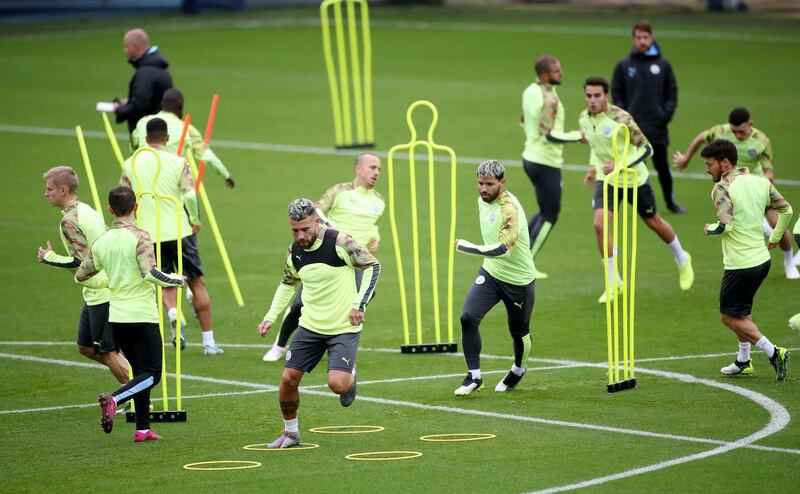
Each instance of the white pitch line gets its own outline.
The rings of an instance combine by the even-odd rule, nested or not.
[[[483,411],[431,405],[413,402],[367,397],[359,394],[359,400],[369,402],[471,415],[482,416],[535,423],[632,435],[636,436],[728,446],[739,443],[698,437],[661,433],[574,422],[561,421]],[[232,394],[246,394],[277,391],[276,387],[258,383],[211,378],[201,376],[183,375],[183,379],[256,388],[258,391],[237,392]],[[49,359],[24,355],[0,353],[0,358],[4,358],[60,365],[105,369],[103,365],[56,359]],[[461,377],[463,373],[378,380],[360,382],[361,385],[391,383],[412,380],[430,380],[455,377]],[[573,361],[547,359],[558,364],[553,367],[530,368],[530,371],[566,368],[587,367],[605,367],[603,363],[588,363]],[[643,369],[638,369],[643,373],[648,373],[676,379],[686,382],[693,382],[704,384],[706,380],[696,378],[690,375]],[[48,411],[95,406],[91,405],[67,405],[60,407],[0,411],[1,414]],[[800,450],[770,447],[748,444],[743,444],[736,447],[800,455]],[[328,391],[317,391],[328,386],[324,384],[300,387],[303,393],[320,396],[337,397],[338,395]],[[714,385],[727,390],[739,389],[739,387],[725,384]],[[227,396],[227,393],[212,393],[196,397]],[[495,374],[507,372],[503,371],[488,371],[484,374]],[[755,396],[764,396],[744,389],[744,393],[751,393]]]
[[[523,24],[465,22],[453,21],[419,21],[380,19],[374,19],[370,21],[372,28],[384,28],[428,31],[426,30],[504,33],[532,33],[552,35],[556,34],[623,38],[629,35],[629,30],[615,27],[538,24],[531,22]],[[220,28],[253,29],[272,27],[319,27],[321,22],[316,18],[292,17],[277,17],[268,19],[206,21],[154,24],[147,25],[150,32],[182,32]],[[754,33],[707,31],[659,30],[659,39],[672,39],[726,41],[754,43],[800,43],[800,38],[789,34],[777,35]],[[56,31],[4,36],[0,40],[23,41],[74,38],[119,33],[119,29],[99,28],[82,30]]]
[[[766,426],[758,431],[745,437],[732,442],[728,442],[714,449],[665,461],[612,474],[576,483],[534,491],[527,494],[550,494],[580,489],[652,472],[678,465],[704,459],[722,454],[740,448],[747,448],[754,442],[776,433],[786,427],[791,419],[787,410],[781,405],[763,394],[733,385],[695,377],[687,374],[671,372],[651,370],[639,368],[638,371],[644,374],[650,374],[671,379],[676,379],[683,382],[700,384],[728,391],[751,400],[769,412],[770,420]],[[561,361],[566,364],[571,361]]]
[[[329,147],[250,142],[214,139],[213,143],[215,147],[289,153],[335,156],[356,156],[363,151],[357,150],[338,150]],[[74,130],[67,129],[0,124],[0,133],[16,133],[65,137],[75,137]],[[672,174],[673,178],[709,181],[709,176],[703,173],[687,172]],[[462,156],[457,158],[458,163],[464,165],[478,165],[486,158]],[[83,130],[84,138],[107,139],[106,133],[99,131]],[[775,178],[774,182],[779,185],[792,186],[800,186],[800,180]],[[506,166],[521,167],[521,157],[499,159]],[[585,173],[587,165],[565,164],[563,170]],[[384,151],[373,150],[373,154],[386,159],[388,153]],[[434,156],[434,160],[438,162],[449,162],[449,157]],[[404,159],[408,158],[408,153],[395,153],[398,158]],[[129,139],[127,134],[119,133],[115,136],[121,139]],[[427,160],[427,155],[419,154],[415,157],[420,160]],[[652,169],[648,171],[656,176],[657,172]]]

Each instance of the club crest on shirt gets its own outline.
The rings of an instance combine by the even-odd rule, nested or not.
[[[496,215],[495,213],[491,213],[491,216],[490,214],[489,219],[490,223],[494,224],[496,219]]]
[[[608,137],[611,135],[612,129],[608,126],[607,125],[602,127],[601,131],[604,136]]]
[[[752,148],[751,148],[747,150],[747,154],[752,158],[755,158],[757,154],[757,153],[756,149]]]
[[[480,285],[484,283],[485,281],[485,277],[482,275],[480,275],[476,278],[475,283],[475,284]]]
[[[652,64],[649,68],[650,72],[654,75],[656,75],[660,74],[661,70],[660,66],[656,64]]]
[[[634,67],[628,67],[628,75],[630,78],[634,77],[637,71],[638,70]]]

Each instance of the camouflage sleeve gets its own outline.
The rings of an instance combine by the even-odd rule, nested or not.
[[[500,244],[506,246],[509,252],[514,248],[519,238],[519,223],[518,212],[513,203],[507,201],[501,208],[501,228],[499,234],[499,240]]]
[[[539,128],[541,135],[545,135],[551,131],[554,127],[558,108],[558,99],[553,91],[549,90],[550,91],[543,91],[543,102],[539,120]]]
[[[717,217],[720,223],[725,224],[727,229],[733,227],[733,204],[726,183],[720,182],[715,185],[712,191],[712,197],[716,211]]]
[[[704,139],[707,144],[711,142],[717,138],[717,136],[721,134],[724,130],[724,125],[717,125],[710,128],[705,131]]]
[[[70,216],[66,216],[61,220],[60,227],[62,232],[69,246],[69,254],[73,257],[80,259],[84,258],[87,252],[89,246],[85,233],[81,230],[74,217]]]
[[[790,225],[793,215],[793,211],[791,206],[781,194],[777,190],[774,185],[770,181],[769,200],[768,207],[779,211],[779,217],[777,222],[769,239],[769,243],[774,244],[779,243],[784,233]]]
[[[766,143],[764,149],[761,154],[759,162],[763,170],[773,170],[773,154],[772,150],[771,141],[766,137]]]
[[[79,283],[86,285],[92,284],[88,280],[95,276],[102,268],[96,260],[94,255],[90,249],[86,254],[86,256],[81,263],[75,274],[75,280]]]
[[[336,249],[341,258],[351,266],[357,269],[365,269],[374,265],[379,264],[377,259],[365,248],[360,246],[353,238],[340,232],[336,240],[336,246],[342,249]]]
[[[135,253],[137,262],[141,276],[143,277],[153,269],[156,265],[156,261],[152,243],[148,234],[145,230],[137,228],[131,232],[133,232],[137,239],[137,245]]]
[[[286,262],[284,266],[283,273],[281,281],[282,284],[291,285],[297,285],[301,280],[298,273],[295,268],[291,260],[291,247],[287,252]]]
[[[328,213],[332,207],[338,194],[342,189],[341,184],[337,184],[327,189],[323,196],[315,203],[315,208],[320,212],[324,214]]]
[[[187,161],[182,158],[183,166],[180,178],[180,183],[179,187],[181,192],[183,204],[188,214],[190,224],[195,225],[199,225],[199,205],[197,199],[195,188],[195,182]]]

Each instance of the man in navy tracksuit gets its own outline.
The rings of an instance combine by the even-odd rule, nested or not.
[[[684,213],[685,209],[676,203],[673,196],[672,178],[669,167],[667,148],[669,144],[667,124],[671,121],[677,106],[677,82],[671,64],[661,54],[660,48],[653,38],[651,24],[645,21],[635,23],[632,32],[633,47],[629,56],[619,61],[616,66],[612,78],[611,91],[614,104],[632,115],[653,147],[653,161],[663,193],[667,208],[674,213]]]

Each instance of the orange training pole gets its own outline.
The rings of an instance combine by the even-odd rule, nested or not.
[[[209,146],[218,104],[219,97],[216,93],[212,99],[206,131],[204,138],[206,146]],[[198,174],[196,184],[196,188],[199,194],[200,185],[204,174],[205,163],[201,161],[198,168]]]
[[[191,114],[187,114],[185,117],[184,123],[181,134],[176,154],[179,156],[182,156],[185,140],[191,120]]]

